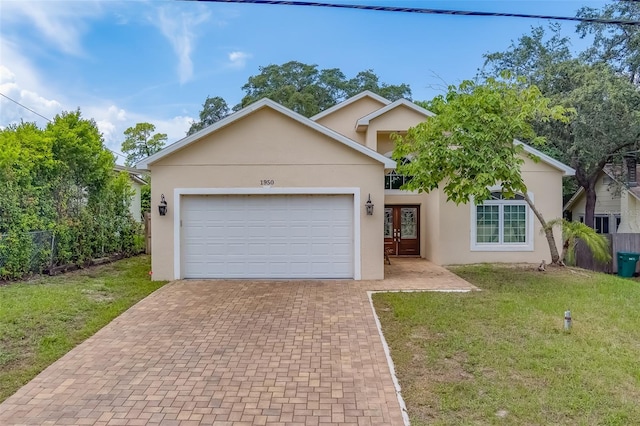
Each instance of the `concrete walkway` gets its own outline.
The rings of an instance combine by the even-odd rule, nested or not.
[[[147,424],[214,425],[403,425],[403,417],[366,291],[401,290],[474,289],[470,284],[439,267],[421,259],[392,259],[392,265],[387,266],[387,279],[380,281],[179,281],[169,284],[143,300],[48,368],[0,406],[0,425],[142,425]]]

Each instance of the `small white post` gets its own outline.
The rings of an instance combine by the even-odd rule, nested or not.
[[[569,330],[571,329],[572,323],[571,312],[569,309],[565,311],[564,316],[564,330],[568,331]]]

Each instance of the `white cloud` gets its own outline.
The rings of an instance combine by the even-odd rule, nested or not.
[[[156,132],[168,134],[168,143],[174,142],[184,137],[194,119],[188,116],[181,115],[168,118],[160,118],[146,114],[129,111],[108,100],[98,100],[88,104],[81,105],[81,111],[84,118],[93,119],[104,137],[105,146],[113,151],[120,152],[125,130],[140,122],[148,122],[156,125]],[[24,62],[18,70],[0,64],[0,92],[50,119],[64,110],[70,110],[69,103],[57,95],[50,96],[40,93],[46,85],[42,85],[37,82],[37,73]],[[3,97],[0,97],[0,129],[12,124],[17,124],[22,120],[29,122],[36,122],[40,127],[44,127],[47,121]],[[23,76],[30,82],[35,82],[32,86],[35,90],[26,89],[23,82]],[[117,162],[122,165],[125,158],[118,156]]]
[[[35,122],[42,126],[48,121],[43,116],[49,119],[61,112],[62,106],[60,102],[54,99],[50,99],[35,92],[30,90],[22,89],[17,79],[16,74],[4,65],[0,65],[0,92],[7,97],[1,97],[0,120],[0,124],[4,127],[10,124],[16,124],[23,120],[27,122]]]
[[[193,75],[193,64],[191,56],[197,36],[194,31],[197,26],[207,21],[210,15],[207,11],[199,14],[182,12],[174,8],[160,8],[158,14],[158,19],[155,23],[163,34],[169,41],[174,51],[178,58],[178,74],[180,83],[183,84],[190,80]]]
[[[228,57],[232,68],[236,68],[241,69],[245,67],[248,59],[251,58],[251,54],[245,52],[239,51],[236,51],[229,53]]]
[[[113,104],[105,103],[101,105],[93,105],[82,108],[84,118],[93,118],[104,137],[105,145],[113,151],[121,152],[121,145],[124,139],[124,132],[127,128],[135,126],[137,123],[146,122],[153,124],[156,128],[154,132],[167,134],[169,144],[185,137],[186,133],[194,119],[188,116],[177,116],[169,118],[160,118],[141,113],[127,111]],[[125,159],[119,156],[116,161],[122,165]]]
[[[80,2],[66,3],[55,1],[33,3],[28,1],[2,1],[0,7],[4,29],[3,32],[9,32],[15,24],[18,32],[28,31],[23,27],[26,21],[38,30],[44,43],[51,44],[64,53],[76,55],[82,54],[81,38],[87,29],[86,20],[97,17],[102,14],[100,2]]]

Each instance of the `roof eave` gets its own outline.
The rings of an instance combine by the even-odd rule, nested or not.
[[[405,99],[399,99],[357,120],[356,125],[356,131],[365,131],[369,125],[371,120],[383,115],[392,110],[400,106],[404,106],[414,111],[427,117],[432,117],[436,115],[434,113],[419,106],[412,102]]]
[[[396,168],[396,163],[373,150],[358,143],[287,108],[267,98],[264,98],[234,113],[198,132],[184,138],[170,145],[157,153],[142,160],[136,164],[136,168],[141,169],[148,170],[149,166],[161,159],[218,130],[262,108],[267,107],[271,108],[287,116],[292,119],[317,131],[383,164],[387,168]]]
[[[365,97],[369,97],[385,105],[392,103],[389,100],[379,95],[368,90],[366,90],[331,107],[311,117],[310,116],[310,120],[315,121],[333,113]]]
[[[522,146],[525,151],[539,158],[544,162],[549,165],[563,172],[563,176],[575,176],[575,169],[572,168],[559,161],[540,151],[521,141],[514,139],[513,143]]]

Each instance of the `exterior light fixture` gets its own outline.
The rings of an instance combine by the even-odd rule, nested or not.
[[[161,200],[158,206],[159,215],[161,216],[165,216],[167,212],[167,202],[166,202],[164,194],[161,195]]]
[[[367,202],[365,204],[366,214],[369,215],[373,215],[374,204],[372,203],[371,199],[370,194],[369,194]]]

